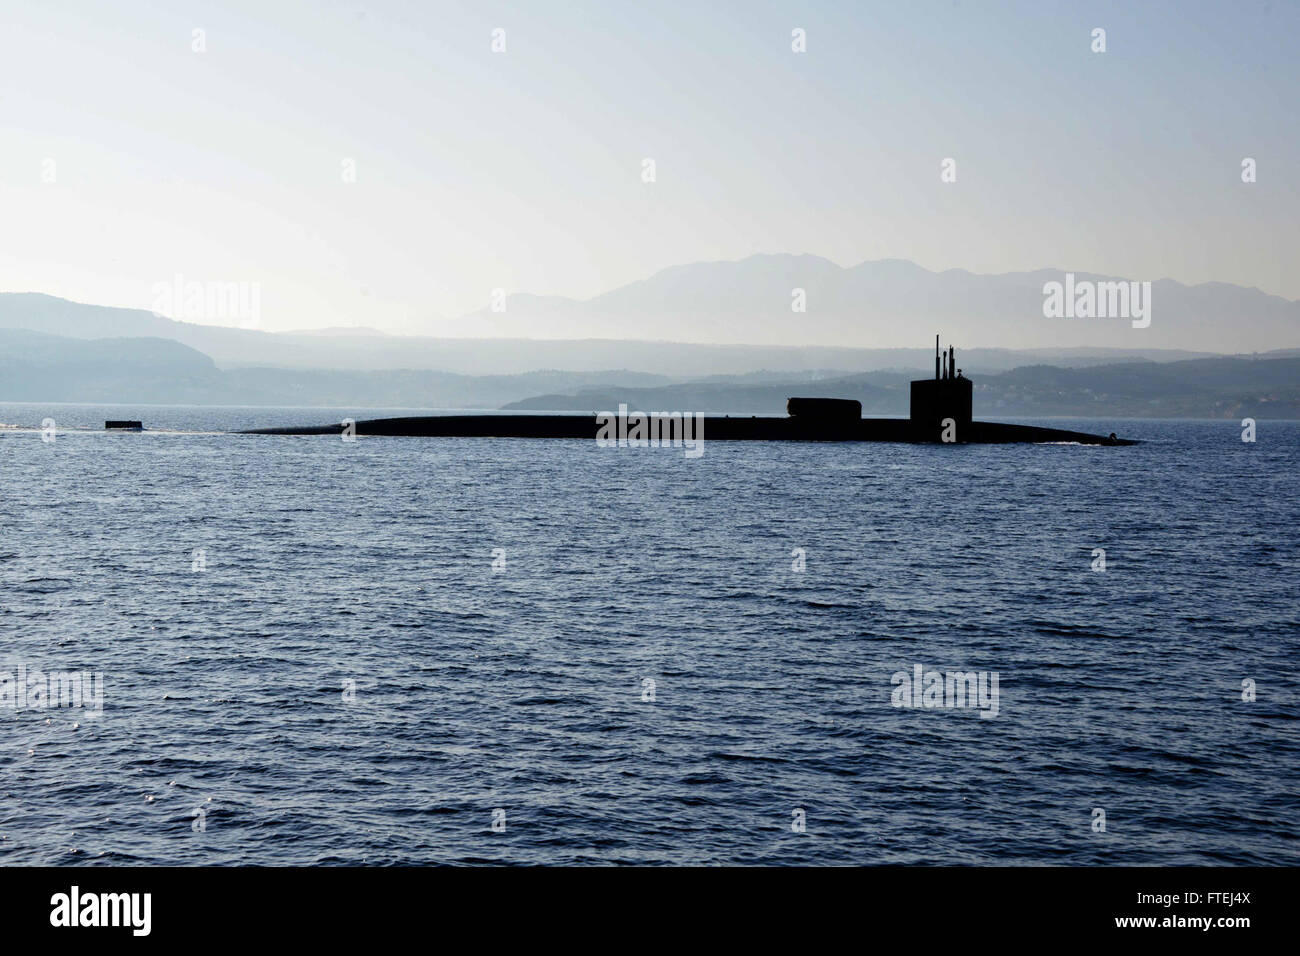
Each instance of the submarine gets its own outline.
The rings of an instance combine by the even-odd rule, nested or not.
[[[935,377],[910,382],[910,415],[907,419],[863,418],[861,403],[855,400],[793,397],[787,401],[787,417],[696,415],[696,430],[710,441],[812,441],[965,444],[1062,443],[1117,446],[1138,444],[1136,440],[1037,426],[977,421],[973,419],[973,383],[955,365],[955,348],[941,349],[936,335]],[[614,413],[585,415],[571,414],[503,414],[419,416],[375,419],[317,426],[277,427],[243,430],[241,434],[272,435],[316,435],[343,434],[348,427],[357,436],[535,438],[593,439],[604,434]],[[633,413],[645,419],[671,417],[668,413]]]

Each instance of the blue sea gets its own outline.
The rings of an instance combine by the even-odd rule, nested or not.
[[[593,441],[243,436],[221,430],[403,414],[410,410],[1,406],[0,461],[0,672],[100,674],[103,706],[0,706],[0,864],[1300,864],[1300,611],[1300,423],[1260,420],[1255,443],[1242,442],[1240,422],[1113,420],[1045,424],[1143,439],[1137,447],[710,443],[696,460],[677,449],[599,449]],[[997,677],[996,715],[943,694],[933,707],[900,691],[916,669]],[[153,431],[104,434],[104,418],[141,418]]]

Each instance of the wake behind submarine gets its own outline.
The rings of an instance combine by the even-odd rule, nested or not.
[[[979,444],[1020,443],[1071,443],[1095,445],[1134,445],[1136,440],[1035,426],[974,421],[972,417],[973,384],[955,366],[955,349],[941,350],[936,336],[935,378],[910,382],[910,416],[906,419],[863,418],[860,401],[828,398],[789,398],[786,418],[764,417],[700,416],[707,440],[886,442]],[[419,416],[362,420],[351,423],[356,435],[414,437],[465,437],[590,439],[599,437],[613,413],[602,415],[504,414]],[[241,434],[276,435],[343,434],[345,423],[331,425],[279,427],[244,430]],[[648,413],[645,417],[662,418],[670,413]]]

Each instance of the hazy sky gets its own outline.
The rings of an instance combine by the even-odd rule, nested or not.
[[[262,328],[407,324],[486,307],[493,289],[587,297],[675,264],[769,252],[811,252],[847,265],[874,258],[909,258],[928,268],[998,272],[1055,267],[1188,282],[1229,281],[1300,299],[1300,3],[850,2],[381,2],[5,0],[0,54],[0,291],[40,291],[84,301],[150,308],[155,283],[186,280],[260,282]],[[1258,161],[1258,183],[1241,183],[1242,158]],[[942,158],[957,160],[957,183],[940,183]],[[807,30],[807,53],[791,52],[791,30]],[[1106,29],[1107,53],[1091,52],[1093,27]],[[655,159],[657,182],[642,182],[642,159]],[[491,52],[493,29],[505,30],[505,53]],[[355,160],[356,182],[343,182],[343,160]],[[206,52],[193,52],[195,29],[203,29]]]

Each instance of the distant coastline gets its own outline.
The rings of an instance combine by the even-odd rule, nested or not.
[[[754,371],[740,374],[675,375],[613,367],[599,372],[545,369],[506,375],[470,375],[436,370],[255,367],[223,368],[199,351],[166,339],[75,339],[0,329],[0,402],[95,404],[130,404],[374,409],[379,408],[592,413],[624,403],[653,408],[691,408],[717,414],[784,415],[786,397],[814,389],[818,395],[861,401],[865,416],[899,416],[908,413],[908,382],[927,369],[909,353],[894,356],[892,365],[856,372],[833,368]],[[998,353],[992,358],[1011,367],[987,366],[978,349],[970,349],[969,373],[976,377],[976,401],[985,414],[1002,418],[1300,418],[1300,357],[1289,351],[1271,355],[1200,358],[1158,362],[1133,359],[1063,365],[1044,363],[1033,354]]]

